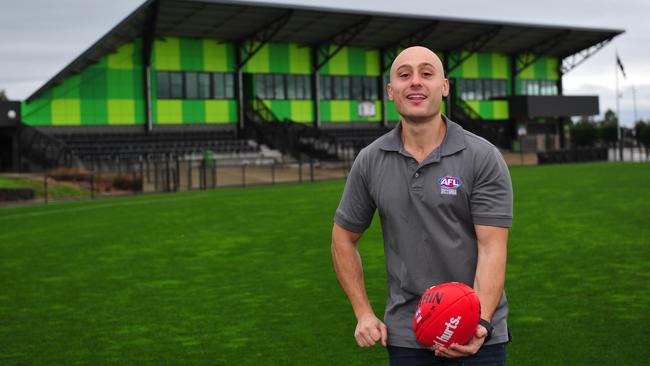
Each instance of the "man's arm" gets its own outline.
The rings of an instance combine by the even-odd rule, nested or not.
[[[476,273],[475,277],[474,288],[478,295],[481,302],[481,317],[490,323],[494,313],[500,301],[504,288],[505,282],[507,250],[508,228],[489,226],[475,225],[478,243],[478,260]]]
[[[363,233],[355,233],[347,230],[337,224],[334,224],[332,235],[332,243],[331,248],[334,267],[338,280],[345,292],[353,308],[354,313],[358,321],[354,335],[357,342],[360,347],[369,347],[374,346],[379,340],[384,347],[387,343],[387,330],[385,325],[376,316],[369,302],[366,291],[364,281],[363,270],[361,260],[357,247],[357,243]]]
[[[481,318],[490,322],[502,295],[505,283],[508,229],[500,227],[479,225],[475,225],[478,244],[478,260],[474,284],[474,288],[480,300],[481,306]],[[472,355],[476,353],[483,344],[488,330],[479,324],[473,337],[467,345],[452,345],[448,348],[441,349],[437,355],[454,358]]]

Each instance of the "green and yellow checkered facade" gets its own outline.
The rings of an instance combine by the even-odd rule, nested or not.
[[[28,102],[23,102],[22,111],[24,121],[29,124],[38,126],[49,125],[53,126],[68,125],[108,125],[143,124],[145,119],[143,92],[144,84],[142,80],[141,50],[141,42],[137,41],[122,46],[115,52],[103,57],[96,63],[88,67],[80,73],[67,78],[61,83],[50,88],[35,100]]]
[[[142,40],[138,39],[118,48],[81,72],[48,89],[31,101],[23,103],[22,116],[27,124],[38,126],[131,125],[144,125],[145,111],[142,55]],[[156,38],[153,46],[151,82],[152,98],[152,119],[154,124],[236,124],[238,116],[237,99],[157,99],[156,94],[156,71],[167,71],[235,73],[236,47],[231,43],[210,39],[171,37]],[[516,91],[511,91],[511,57],[495,53],[474,53],[448,75],[453,79],[507,79],[508,94],[521,94],[522,80],[558,80],[558,58],[542,57],[519,73],[515,81]],[[312,71],[312,53],[310,48],[291,43],[266,43],[243,67],[243,74],[291,74],[310,75]],[[319,70],[320,75],[365,76],[380,77],[380,52],[376,49],[353,47],[344,47]],[[381,120],[381,100],[374,100],[376,113],[374,117],[358,116],[359,100],[320,100],[320,119],[322,123],[377,122]],[[314,121],[314,102],[310,100],[265,100],[264,102],[278,118],[307,123]],[[507,100],[468,100],[468,104],[486,120],[509,119]],[[386,107],[388,121],[395,121],[400,118],[391,102]],[[241,50],[241,60],[247,55]],[[464,53],[452,56],[463,57]]]

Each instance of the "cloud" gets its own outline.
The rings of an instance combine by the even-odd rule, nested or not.
[[[522,23],[548,24],[602,28],[626,29],[625,33],[563,77],[566,93],[600,94],[601,112],[608,108],[615,108],[614,55],[617,51],[624,63],[629,79],[619,79],[621,91],[637,84],[637,114],[650,119],[650,96],[646,86],[650,84],[650,46],[650,23],[646,18],[650,11],[650,1],[644,0],[600,0],[586,1],[546,0],[542,2],[524,2],[516,0],[501,0],[497,6],[494,2],[459,0],[440,6],[439,2],[427,0],[404,0],[397,2],[369,0],[326,0],[316,5],[335,8],[405,13],[420,15],[492,20]],[[0,11],[0,61],[0,89],[5,89],[14,99],[24,99],[41,86],[141,4],[144,0],[24,0],[12,1]],[[622,121],[633,120],[633,103],[625,91],[620,103]],[[255,0],[261,3],[281,3],[314,6],[314,2],[309,0]]]

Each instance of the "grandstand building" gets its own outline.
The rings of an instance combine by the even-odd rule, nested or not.
[[[45,165],[65,155],[83,159],[129,154],[184,153],[208,149],[212,151],[248,151],[264,144],[287,153],[323,156],[323,141],[359,148],[397,123],[399,117],[384,91],[391,62],[400,50],[411,45],[424,45],[436,51],[443,61],[452,89],[442,109],[447,116],[505,149],[521,149],[519,133],[546,135],[545,149],[563,148],[563,125],[570,116],[598,114],[598,96],[563,96],[562,77],[624,31],[435,17],[435,14],[415,15],[355,11],[306,6],[272,5],[242,1],[196,0],[148,0],[19,105],[13,118],[0,117],[0,131],[4,131],[3,169],[20,169],[25,159],[39,155]]]

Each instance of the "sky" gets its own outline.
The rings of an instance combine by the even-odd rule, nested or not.
[[[407,0],[393,1],[371,0],[321,0],[317,1],[299,0],[255,0],[260,3],[275,3],[322,6],[342,9],[361,10],[475,19],[626,30],[624,34],[617,37],[604,48],[564,76],[564,95],[599,95],[601,116],[608,109],[616,110],[616,68],[615,59],[617,52],[626,71],[626,79],[619,72],[620,112],[622,125],[630,126],[638,119],[650,120],[650,20],[650,0],[555,0],[533,1],[510,0],[480,1],[460,0],[441,2],[429,0]],[[145,0],[0,0],[2,4],[0,15],[0,90],[4,89],[11,100],[24,100],[138,7]]]

